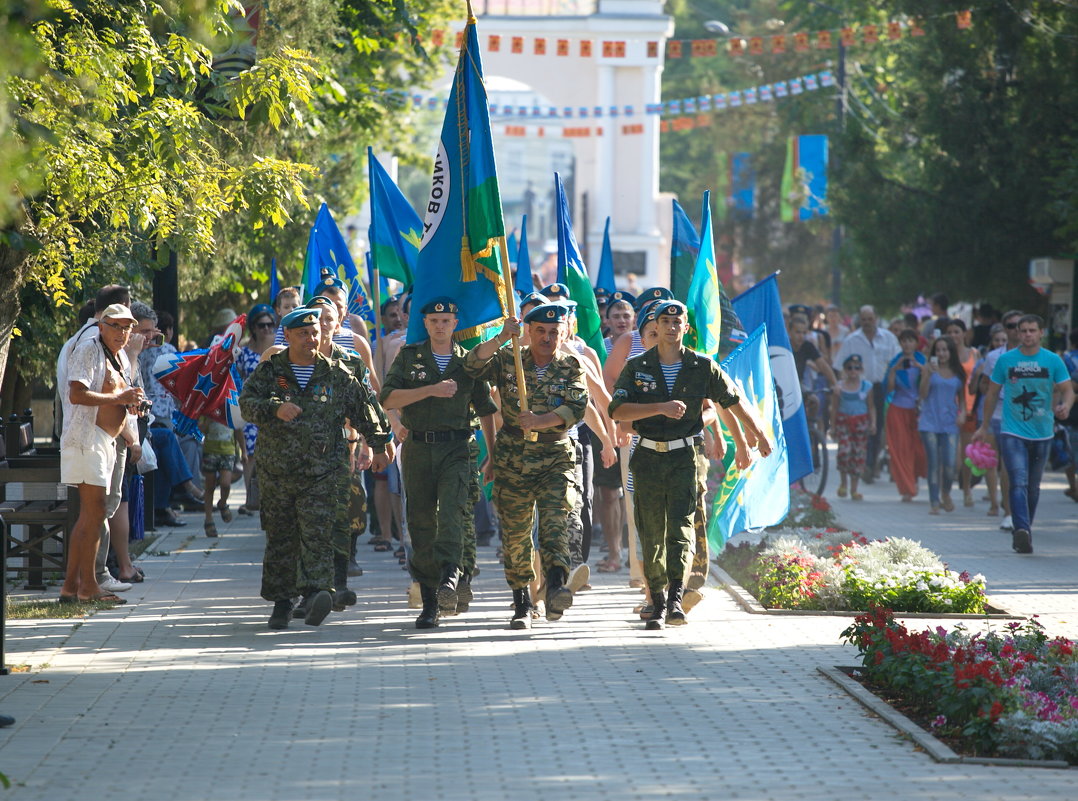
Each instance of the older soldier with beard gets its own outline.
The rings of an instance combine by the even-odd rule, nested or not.
[[[567,431],[583,418],[588,399],[582,364],[577,356],[557,352],[569,334],[566,305],[544,304],[530,310],[524,320],[529,326],[530,345],[522,349],[521,356],[529,411],[521,411],[513,352],[501,346],[520,333],[520,321],[509,317],[498,336],[475,347],[466,357],[465,370],[472,376],[492,381],[498,387],[503,423],[494,448],[494,500],[502,521],[506,581],[513,591],[514,611],[510,626],[514,629],[530,629],[532,604],[529,587],[535,576],[532,560],[532,530],[535,512],[538,508],[538,532],[541,565],[546,577],[546,619],[558,621],[573,602],[573,593],[566,585],[570,563],[567,528],[569,511],[573,508],[575,448]]]

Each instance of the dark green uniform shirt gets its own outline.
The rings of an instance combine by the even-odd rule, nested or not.
[[[574,355],[557,353],[547,366],[543,379],[539,380],[535,370],[535,363],[529,347],[523,347],[522,358],[529,411],[537,415],[553,412],[563,420],[563,424],[544,430],[551,431],[565,431],[583,419],[588,399],[588,393],[580,360]],[[516,428],[521,428],[518,419],[520,409],[514,358],[511,347],[501,347],[486,363],[480,360],[474,348],[465,357],[465,369],[468,374],[488,380],[497,386],[501,401],[501,411],[504,424]]]
[[[286,348],[259,365],[245,383],[239,401],[244,419],[259,426],[258,469],[279,476],[320,476],[339,468],[347,456],[342,427],[347,417],[355,428],[377,450],[389,442],[390,428],[384,411],[368,385],[340,363],[318,354],[312,377],[305,388],[300,388],[293,373]],[[294,421],[286,422],[277,417],[277,411],[286,401],[298,405],[303,411]]]
[[[623,403],[662,403],[671,400],[679,400],[686,404],[686,412],[680,420],[658,415],[634,421],[632,425],[637,434],[648,439],[660,441],[668,441],[694,436],[702,431],[702,408],[704,399],[711,399],[727,409],[739,401],[735,386],[727,374],[709,357],[686,348],[682,352],[682,364],[672,391],[668,393],[656,346],[642,354],[627,361],[616,383],[609,408],[611,415]]]
[[[465,372],[465,350],[454,342],[451,358],[444,373],[440,372],[433,356],[430,339],[420,343],[405,345],[399,351],[384,380],[380,397],[383,403],[391,392],[402,389],[409,390],[436,384],[444,380],[454,380],[457,384],[457,393],[449,398],[429,397],[399,408],[401,420],[406,429],[420,431],[442,431],[472,429],[473,411],[480,417],[492,414],[498,410],[491,397],[489,384]]]

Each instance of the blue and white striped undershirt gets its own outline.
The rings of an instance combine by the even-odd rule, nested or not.
[[[452,353],[443,355],[432,352],[432,356],[438,367],[440,373],[444,373],[448,366],[452,358]]]
[[[549,364],[541,366],[537,365],[534,367],[537,378],[540,382],[544,379],[545,373]]]
[[[681,360],[672,364],[667,364],[659,363],[664,377],[668,394],[672,394],[672,390],[682,365]]]
[[[290,363],[291,368],[301,389],[305,389],[311,378],[315,367],[314,364],[306,366]]]

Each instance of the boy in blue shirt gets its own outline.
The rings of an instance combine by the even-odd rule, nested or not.
[[[1066,419],[1074,402],[1074,392],[1063,360],[1055,354],[1040,347],[1044,322],[1038,315],[1025,315],[1018,320],[1019,346],[999,357],[992,372],[984,408],[984,420],[989,421],[1002,393],[1003,415],[999,442],[1001,456],[1010,478],[1010,499],[1013,524],[1012,547],[1018,553],[1032,553],[1031,527],[1039,496],[1039,486],[1053,435],[1054,418]],[[986,425],[982,424],[974,438],[984,441],[987,436]]]

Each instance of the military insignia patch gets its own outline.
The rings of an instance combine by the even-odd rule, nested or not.
[[[628,393],[624,388],[619,388],[614,391],[613,398],[618,399],[628,399]]]

